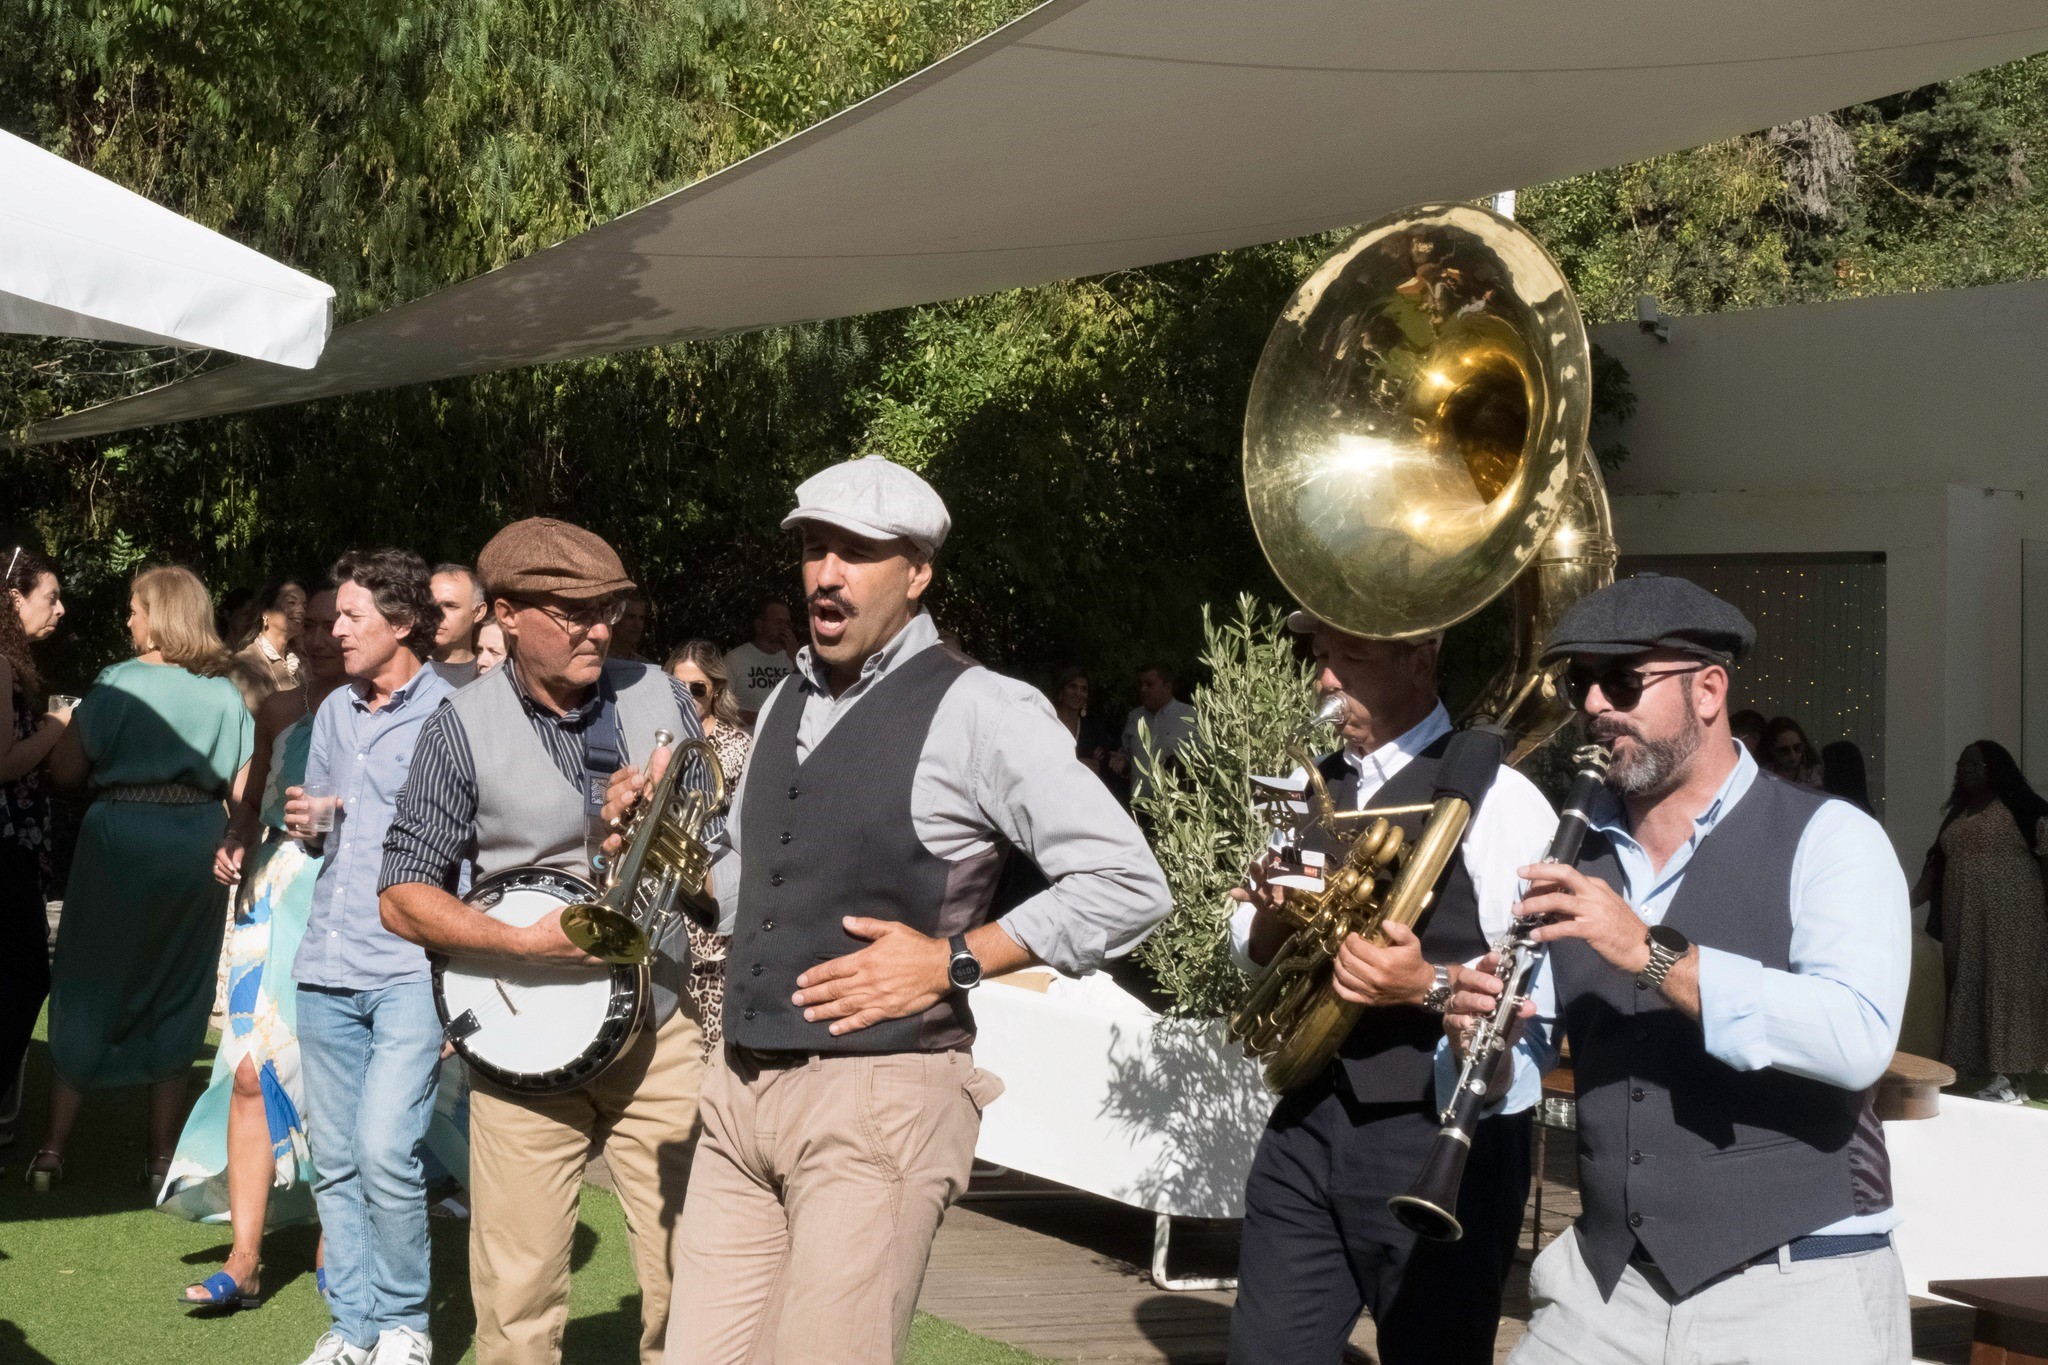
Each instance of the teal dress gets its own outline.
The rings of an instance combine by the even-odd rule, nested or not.
[[[261,808],[265,837],[248,856],[224,955],[227,980],[228,1026],[221,1039],[208,1086],[189,1115],[158,1203],[163,1212],[195,1221],[220,1223],[229,1219],[227,1164],[228,1123],[235,1075],[245,1058],[254,1066],[262,1093],[274,1162],[273,1195],[268,1204],[267,1227],[310,1221],[314,1214],[296,1019],[296,997],[289,970],[307,923],[320,860],[284,832],[284,791],[303,782],[313,726],[308,715],[277,735]]]
[[[234,779],[251,755],[254,723],[236,688],[225,678],[204,678],[179,667],[132,660],[105,669],[75,714],[95,794],[77,839],[54,955],[49,1011],[49,1044],[54,1071],[78,1090],[139,1085],[173,1079],[187,1068],[205,1039],[225,921],[227,889],[214,880],[212,868]]]

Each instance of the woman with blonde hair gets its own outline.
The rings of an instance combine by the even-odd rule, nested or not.
[[[61,1176],[65,1149],[87,1090],[142,1085],[150,1087],[144,1179],[155,1193],[169,1167],[183,1114],[187,1071],[204,1038],[225,921],[226,890],[213,877],[214,856],[227,822],[227,802],[241,802],[253,745],[253,718],[226,674],[231,658],[215,631],[206,587],[188,569],[160,566],[142,572],[132,584],[128,625],[136,657],[103,670],[49,756],[49,773],[59,786],[89,789],[93,798],[78,836],[52,968],[48,1038],[54,1073],[46,1136],[26,1172],[30,1185],[44,1192]]]
[[[737,699],[731,689],[723,654],[710,640],[692,639],[670,653],[663,670],[689,689],[703,733],[714,750],[729,791],[736,789],[750,753],[752,737],[741,722]],[[707,1056],[718,1046],[722,1035],[725,960],[730,936],[715,934],[688,923],[691,950],[689,993],[699,1012]]]

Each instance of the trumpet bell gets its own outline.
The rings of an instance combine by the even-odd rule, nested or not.
[[[651,955],[651,944],[642,928],[631,916],[613,909],[599,900],[569,905],[561,913],[561,927],[565,936],[578,947],[593,956],[613,963],[630,965],[645,961]]]
[[[1505,589],[1539,553],[1565,505],[1592,411],[1589,348],[1576,302],[1557,262],[1528,234],[1492,212],[1468,205],[1424,205],[1370,224],[1299,286],[1270,335],[1253,378],[1245,423],[1244,476],[1250,515],[1266,557],[1287,590],[1316,616],[1352,634],[1389,640],[1431,634],[1469,616]]]

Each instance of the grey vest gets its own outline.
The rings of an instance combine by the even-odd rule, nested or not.
[[[1891,1205],[1888,1159],[1869,1091],[1852,1092],[1775,1069],[1740,1072],[1706,1053],[1700,1026],[1576,939],[1554,942],[1550,955],[1573,1055],[1577,1085],[1578,1153],[1583,1212],[1576,1225],[1582,1251],[1604,1293],[1610,1295],[1638,1241],[1681,1295],[1763,1253],[1854,1214],[1874,1213]],[[1826,798],[1762,774],[1698,847],[1664,921],[1695,943],[1758,960],[1767,968],[1789,969],[1791,870],[1802,833]],[[1595,831],[1588,835],[1577,866],[1620,890],[1623,879],[1610,841]]]
[[[1434,1053],[1443,1036],[1443,1018],[1419,1006],[1399,1005],[1366,1009],[1340,1047],[1338,1063],[1348,1088],[1359,1102],[1414,1104],[1434,1113]],[[1423,957],[1431,963],[1463,963],[1488,951],[1478,917],[1476,892],[1461,856],[1452,858],[1437,887],[1437,898],[1420,934]],[[1450,737],[1448,733],[1417,755],[1377,791],[1368,806],[1410,805],[1430,801],[1434,792],[1434,781]],[[1356,805],[1357,776],[1338,752],[1318,764],[1339,810],[1352,809]],[[1426,822],[1426,813],[1390,817],[1402,829],[1411,848]],[[1306,842],[1335,860],[1344,848],[1319,834]]]
[[[738,814],[743,849],[739,909],[727,961],[725,1035],[740,1045],[761,1049],[867,1054],[952,1049],[971,1043],[974,1025],[964,992],[952,992],[926,1013],[834,1037],[825,1022],[808,1023],[790,999],[802,971],[867,946],[841,928],[843,915],[898,921],[932,937],[948,937],[984,922],[1008,850],[1000,844],[979,855],[950,863],[927,850],[915,831],[911,805],[916,768],[933,719],[946,693],[972,665],[943,646],[932,646],[895,665],[798,765],[795,739],[808,694],[793,681],[784,686],[761,718]]]
[[[470,745],[477,776],[476,858],[478,879],[509,868],[538,865],[588,877],[587,821],[584,797],[550,757],[517,693],[510,666],[503,666],[455,693],[447,702],[461,722]],[[620,727],[630,761],[643,765],[652,751],[657,728],[687,739],[699,733],[693,719],[686,725],[668,678],[648,664],[613,660],[603,666],[616,695]],[[655,1023],[665,1022],[675,1011],[687,977],[687,935],[679,923],[657,940],[651,969]]]

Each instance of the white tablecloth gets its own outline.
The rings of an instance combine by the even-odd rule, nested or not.
[[[994,980],[973,994],[977,1024],[976,1063],[1002,1078],[1007,1090],[984,1114],[978,1152],[982,1159],[1156,1212],[1203,1217],[1241,1217],[1244,1180],[1274,1098],[1263,1086],[1258,1066],[1224,1038],[1222,1022],[1163,1019],[1102,974],[1078,980],[1054,977],[1046,993]]]

